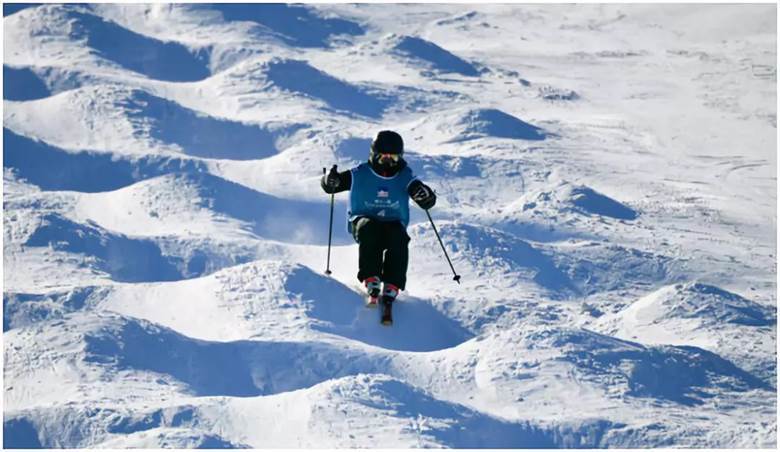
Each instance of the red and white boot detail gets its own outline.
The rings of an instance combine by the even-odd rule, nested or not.
[[[366,287],[368,296],[367,303],[367,307],[376,307],[380,296],[381,286],[381,280],[377,277],[370,277],[363,280]]]
[[[399,288],[393,284],[389,283],[385,283],[384,285],[383,296],[385,296],[393,299],[394,301],[397,296],[398,296],[399,292]]]

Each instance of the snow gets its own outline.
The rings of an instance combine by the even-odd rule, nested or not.
[[[416,448],[420,447],[491,448],[777,448],[777,234],[776,6],[765,4],[540,4],[534,5],[354,4],[47,4],[4,8],[3,193],[3,372],[4,447],[133,448]],[[439,199],[431,214],[462,283],[457,285],[424,211],[411,206],[409,280],[396,305],[394,326],[380,326],[378,312],[365,307],[357,273],[357,246],[346,230],[347,196],[335,195],[330,270],[325,276],[330,198],[318,187],[323,168],[347,169],[365,160],[372,135],[385,128],[404,136],[407,160],[417,175],[436,190]]]

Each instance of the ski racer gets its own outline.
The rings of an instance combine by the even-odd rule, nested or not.
[[[322,176],[321,185],[326,193],[331,194],[349,190],[350,194],[347,228],[359,245],[359,266],[357,277],[366,287],[369,307],[375,307],[381,301],[381,322],[386,325],[392,325],[392,304],[401,290],[405,288],[408,259],[408,245],[410,238],[406,231],[409,221],[409,198],[413,199],[422,209],[428,210],[436,204],[436,196],[431,188],[417,179],[404,159],[404,144],[401,136],[394,131],[381,130],[371,142],[368,161],[344,172],[338,172],[335,165],[328,174]]]

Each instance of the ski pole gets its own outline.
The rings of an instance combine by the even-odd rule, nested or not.
[[[334,201],[335,193],[331,193],[330,208],[329,228],[328,239],[328,244],[327,261],[325,273],[326,275],[330,275],[332,273],[329,267],[330,259],[331,242],[332,234],[333,215],[334,207]],[[326,173],[326,168],[323,168],[323,175],[327,174]],[[333,170],[336,170],[337,166],[333,165]]]
[[[426,208],[425,211],[431,224],[437,238],[444,252],[445,256],[454,275],[453,280],[460,284],[460,275],[457,274],[452,264],[445,247],[444,246],[435,225],[429,212]]]

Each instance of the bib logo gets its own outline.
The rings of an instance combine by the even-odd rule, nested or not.
[[[388,198],[389,196],[389,190],[385,187],[379,187],[377,194],[377,197],[380,198]]]

